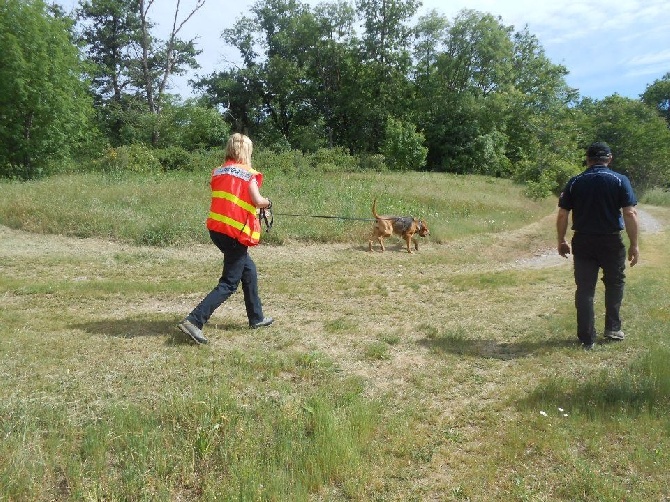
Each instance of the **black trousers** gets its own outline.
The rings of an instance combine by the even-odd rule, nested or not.
[[[201,328],[209,319],[215,310],[236,291],[241,281],[247,316],[250,324],[254,324],[263,320],[263,313],[262,306],[258,291],[257,270],[254,262],[248,253],[248,248],[229,236],[210,230],[210,238],[223,255],[223,269],[222,274],[217,285],[187,317],[192,323]]]
[[[582,343],[590,344],[595,342],[596,338],[594,304],[594,299],[599,270],[603,271],[602,281],[605,287],[605,330],[617,331],[621,329],[620,310],[623,298],[624,292],[626,257],[626,250],[620,234],[607,234],[603,235],[583,234],[578,232],[573,235],[572,242],[572,248],[574,267],[574,276],[576,285],[575,302],[577,313],[577,335]]]

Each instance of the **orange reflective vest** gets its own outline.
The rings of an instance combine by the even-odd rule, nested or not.
[[[230,236],[246,246],[253,246],[258,244],[260,239],[260,222],[257,216],[257,211],[249,196],[249,185],[252,179],[256,179],[259,189],[261,185],[263,177],[261,173],[250,168],[233,162],[229,162],[213,170],[211,181],[212,196],[209,216],[207,220],[207,229]]]

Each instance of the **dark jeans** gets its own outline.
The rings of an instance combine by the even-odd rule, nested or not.
[[[599,270],[603,270],[603,281],[605,288],[605,330],[617,331],[621,329],[620,310],[624,292],[626,255],[626,251],[620,234],[598,235],[575,233],[572,239],[572,249],[574,265],[574,274],[576,286],[575,303],[577,314],[577,334],[581,342],[588,344],[594,343],[596,338],[594,307],[594,299]]]
[[[236,291],[241,281],[242,287],[247,315],[250,325],[262,321],[264,317],[258,291],[257,271],[256,266],[248,253],[248,248],[232,238],[217,232],[210,231],[210,238],[223,254],[223,270],[217,286],[209,293],[187,317],[193,323],[200,328],[207,322],[215,310]]]

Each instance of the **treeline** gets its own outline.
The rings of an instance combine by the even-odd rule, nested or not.
[[[567,69],[548,60],[538,39],[526,29],[518,30],[490,14],[464,9],[452,20],[435,11],[421,13],[415,0],[366,0],[327,2],[312,6],[293,0],[258,0],[244,17],[222,33],[222,42],[239,50],[241,64],[227,67],[191,84],[201,97],[185,101],[169,93],[169,78],[196,67],[199,51],[194,41],[180,40],[179,32],[206,0],[198,0],[190,11],[174,13],[175,22],[166,40],[156,38],[151,20],[152,0],[81,0],[74,17],[40,0],[4,0],[0,10],[0,90],[0,175],[28,178],[50,170],[54,164],[92,157],[107,159],[132,158],[129,152],[153,153],[167,169],[188,165],[191,153],[218,147],[230,131],[245,132],[265,151],[315,153],[328,149],[344,152],[363,167],[487,174],[525,181],[530,194],[540,196],[555,191],[581,167],[584,146],[595,139],[610,142],[615,153],[614,168],[629,175],[639,190],[667,184],[670,177],[670,73],[649,85],[639,101],[614,95],[601,100],[583,99],[566,82]]]

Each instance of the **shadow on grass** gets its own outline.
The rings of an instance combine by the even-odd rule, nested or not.
[[[128,318],[93,321],[74,324],[72,328],[81,330],[89,334],[131,339],[141,337],[166,337],[166,344],[189,344],[194,343],[188,336],[181,332],[177,326],[180,319],[162,320],[139,318]],[[233,323],[212,323],[211,330],[235,331],[241,329],[241,325]]]
[[[489,359],[510,360],[550,352],[558,349],[579,347],[576,339],[544,339],[536,341],[523,340],[518,342],[507,343],[488,339],[470,339],[460,336],[448,336],[436,338],[424,338],[417,343],[422,346],[434,352],[442,352],[466,356],[479,357]]]
[[[181,333],[177,327],[178,320],[160,320],[133,318],[128,318],[124,319],[116,319],[93,321],[75,324],[71,327],[82,330],[89,334],[100,335],[123,338],[130,338],[160,336],[166,336],[176,339],[173,341],[177,342],[181,340],[188,341],[185,335],[180,337]]]

